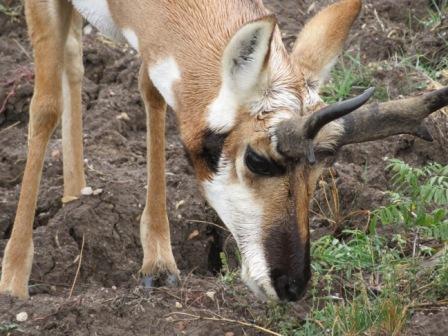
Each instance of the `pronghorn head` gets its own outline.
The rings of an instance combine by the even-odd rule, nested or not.
[[[309,206],[316,183],[325,165],[332,161],[335,153],[341,146],[353,142],[361,142],[400,133],[423,134],[410,128],[402,131],[398,117],[395,127],[384,133],[386,119],[378,120],[381,130],[369,129],[369,123],[377,117],[382,106],[375,105],[376,111],[370,111],[372,105],[363,106],[372,93],[371,89],[356,98],[330,106],[324,104],[318,94],[319,85],[324,81],[340,52],[352,25],[360,10],[361,0],[342,0],[322,11],[309,21],[300,34],[292,53],[288,54],[281,41],[280,33],[272,15],[246,24],[239,28],[227,44],[221,60],[221,86],[218,96],[210,105],[207,114],[208,129],[204,134],[201,156],[209,170],[209,176],[201,183],[206,197],[236,239],[242,258],[242,278],[260,298],[295,300],[301,297],[311,276],[310,261]],[[374,132],[383,132],[379,137]]]

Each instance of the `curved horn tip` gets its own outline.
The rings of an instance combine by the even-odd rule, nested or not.
[[[366,95],[367,96],[370,98],[372,97],[376,89],[376,87],[371,87],[367,89],[364,92]]]
[[[327,124],[352,112],[364,105],[372,96],[375,90],[375,87],[370,87],[361,94],[355,97],[330,105],[311,115],[304,126],[305,130],[305,137],[309,139],[313,139],[321,128]]]

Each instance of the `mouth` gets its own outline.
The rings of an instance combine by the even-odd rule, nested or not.
[[[284,301],[295,302],[300,300],[304,297],[308,287],[308,284],[290,278],[284,275],[282,275],[272,280],[268,277],[256,278],[250,277],[247,267],[243,266],[241,272],[241,277],[243,281],[256,296],[256,297],[262,301]],[[270,285],[274,281],[274,286]]]
[[[278,272],[275,269],[272,273],[272,277],[274,285],[275,290],[280,300],[285,301],[289,301],[294,302],[299,300],[304,297],[307,290],[309,281],[309,277],[305,276],[300,277],[296,276],[292,277],[286,274]]]

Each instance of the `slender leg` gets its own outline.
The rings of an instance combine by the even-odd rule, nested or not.
[[[82,108],[81,90],[84,71],[82,60],[82,18],[77,12],[73,11],[71,24],[65,47],[64,64],[64,72],[62,78],[63,106],[62,119],[63,168],[64,178],[64,198],[68,200],[75,198],[80,195],[81,190],[86,186],[84,171],[83,149]]]
[[[35,54],[35,89],[30,108],[30,115],[28,141],[28,153],[19,202],[11,237],[6,247],[2,265],[2,271],[0,285],[0,293],[8,293],[20,298],[28,298],[28,284],[32,263],[34,250],[32,238],[34,217],[43,164],[46,148],[50,137],[60,118],[62,107],[62,73],[64,53],[64,46],[68,30],[72,8],[66,1],[54,2],[57,15],[54,11],[50,11],[48,1],[27,0],[25,4],[27,22]]]
[[[147,67],[144,63],[140,69],[139,86],[145,106],[147,117],[147,146],[148,186],[146,206],[141,218],[140,229],[143,252],[143,261],[141,272],[145,287],[151,287],[154,281],[170,285],[177,285],[179,274],[172,252],[169,225],[166,209],[165,153],[165,129],[166,103],[150,80]]]

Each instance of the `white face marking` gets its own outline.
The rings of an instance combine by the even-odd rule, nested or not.
[[[110,12],[107,0],[71,0],[72,4],[78,11],[89,23],[97,28],[100,32],[108,37],[113,39],[119,42],[125,42],[124,38],[119,28],[115,23]]]
[[[306,88],[308,93],[305,98],[304,103],[305,109],[310,106],[312,107],[313,106],[317,104],[322,102],[322,100],[317,91],[313,89],[312,89],[307,86]]]
[[[237,182],[230,182],[229,179],[232,168],[232,164],[228,163],[214,176],[212,180],[203,182],[203,186],[206,198],[232,233],[236,240],[240,250],[243,259],[242,270],[242,278],[253,291],[260,297],[274,299],[278,298],[274,288],[272,286],[268,268],[263,248],[261,229],[263,210],[251,192],[245,185],[241,177],[239,177]],[[242,159],[237,160],[237,166],[244,164]],[[221,159],[221,162],[226,160]]]
[[[176,98],[173,89],[173,85],[181,78],[181,74],[178,65],[173,57],[169,57],[154,65],[149,68],[149,75],[154,85],[158,90],[165,100],[167,104],[175,110],[176,108]]]
[[[123,31],[122,32],[128,43],[128,44],[138,52],[139,50],[139,43],[138,38],[135,32],[130,28],[125,28],[121,30]]]

